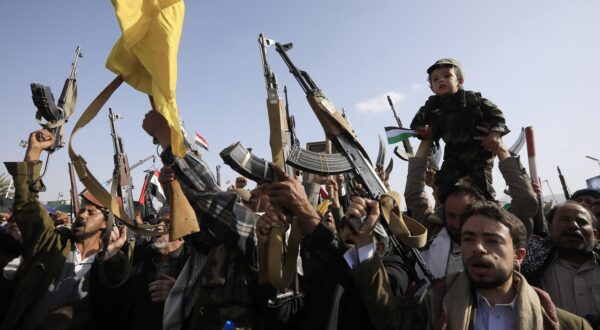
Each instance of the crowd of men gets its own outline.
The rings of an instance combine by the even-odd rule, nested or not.
[[[170,241],[172,206],[167,205],[154,217],[155,229],[166,234],[149,238],[131,234],[125,226],[108,226],[109,210],[90,193],[83,195],[84,204],[72,222],[66,214],[51,215],[39,199],[41,155],[55,140],[47,130],[31,132],[24,161],[4,163],[16,187],[12,211],[3,214],[0,235],[0,259],[4,274],[0,279],[0,329],[432,329],[600,329],[600,260],[597,241],[600,192],[589,189],[579,191],[567,202],[553,207],[545,216],[545,229],[537,232],[532,221],[539,213],[536,189],[522,167],[518,156],[512,156],[502,142],[494,151],[511,200],[508,207],[491,200],[463,179],[440,200],[430,198],[427,187],[435,185],[427,177],[427,156],[433,143],[431,139],[422,140],[414,157],[409,159],[405,195],[407,214],[428,228],[427,245],[419,252],[436,281],[431,283],[412,259],[400,258],[390,247],[390,238],[381,225],[380,202],[362,197],[357,190],[345,190],[342,176],[327,180],[330,205],[320,213],[318,184],[294,178],[276,167],[278,182],[261,183],[252,191],[245,189],[246,179],[239,179],[231,189],[221,190],[203,159],[192,152],[179,159],[170,153],[170,134],[166,121],[153,110],[144,118],[143,129],[162,145],[160,184],[178,181],[197,217],[201,231]],[[288,228],[293,217],[303,234],[294,283],[285,291],[270,284],[268,273],[269,238],[273,228]],[[107,228],[111,230],[109,244],[101,242]],[[357,229],[351,223],[355,218],[363,220]],[[414,268],[420,278],[411,278]],[[385,171],[378,169],[385,182]]]

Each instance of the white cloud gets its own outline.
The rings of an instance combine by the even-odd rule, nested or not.
[[[422,89],[425,86],[422,84],[414,84],[412,87],[412,93],[414,93]]]
[[[398,93],[399,92],[390,91],[371,99],[357,103],[355,106],[358,111],[362,113],[378,113],[388,111],[390,107],[387,98],[388,94],[395,104],[405,99],[406,95]]]

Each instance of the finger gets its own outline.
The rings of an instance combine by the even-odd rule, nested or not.
[[[275,165],[272,167],[275,172],[277,176],[280,180],[285,180],[289,179],[289,177],[285,171],[278,166],[276,165]]]
[[[378,218],[380,213],[378,201],[372,200],[367,200],[367,206],[370,210],[369,213],[369,217],[373,216],[374,217]]]
[[[477,129],[485,133],[489,133],[491,131],[488,128],[483,126],[477,125],[476,128]]]

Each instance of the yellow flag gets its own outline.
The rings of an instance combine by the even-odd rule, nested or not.
[[[126,82],[136,89],[153,97],[156,110],[165,117],[170,127],[172,153],[176,156],[183,157],[185,153],[184,141],[179,119],[175,93],[177,77],[177,56],[184,15],[184,4],[182,0],[112,0],[113,5],[122,31],[122,35],[114,46],[106,62],[106,67],[110,70],[123,77]]]

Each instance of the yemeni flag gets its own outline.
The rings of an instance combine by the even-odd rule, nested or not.
[[[388,144],[393,144],[398,143],[407,139],[410,137],[414,137],[418,136],[419,131],[418,130],[414,130],[398,127],[385,127],[385,128]]]
[[[158,180],[159,175],[159,171],[156,170],[152,171],[148,171],[146,176],[144,182],[139,200],[139,203],[145,207],[147,211],[150,211],[150,213],[157,214],[160,209],[166,202],[166,198],[163,190]]]
[[[195,137],[194,141],[196,145],[201,147],[208,151],[208,142],[197,132],[195,132]]]

